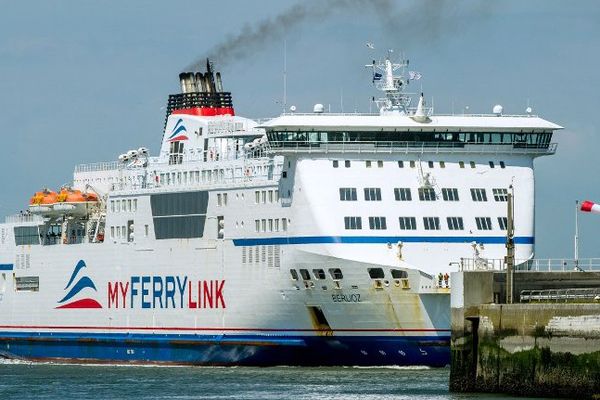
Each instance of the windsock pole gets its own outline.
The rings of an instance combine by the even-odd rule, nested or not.
[[[575,202],[575,225],[574,246],[574,257],[575,263],[577,266],[578,256],[578,252],[579,248],[578,241],[578,218],[579,206],[579,202],[577,199]]]

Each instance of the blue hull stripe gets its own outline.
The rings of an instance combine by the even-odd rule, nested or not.
[[[14,266],[13,264],[0,264],[0,271],[12,271]]]
[[[366,244],[389,243],[395,243],[399,241],[406,243],[469,243],[474,241],[479,243],[488,244],[504,244],[507,238],[503,236],[304,236],[302,237],[277,237],[261,238],[233,239],[234,245],[239,246],[274,245],[318,244]],[[514,237],[515,244],[534,244],[534,237]]]
[[[413,365],[444,366],[450,362],[449,335],[437,336],[316,336],[225,335],[159,334],[99,333],[69,332],[6,332],[0,332],[0,356],[33,360],[50,360],[83,362],[136,363],[150,364],[155,363],[204,365],[250,365],[259,366],[282,365]]]

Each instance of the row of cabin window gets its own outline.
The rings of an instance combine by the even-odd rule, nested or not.
[[[255,204],[260,204],[260,203],[264,204],[269,203],[277,203],[279,200],[279,190],[264,190],[260,191],[255,191]]]
[[[357,201],[357,192],[356,188],[339,188],[340,201]],[[364,188],[364,197],[365,201],[382,201],[381,188]],[[437,200],[437,195],[433,188],[418,188],[418,194],[420,201],[433,201]],[[412,201],[412,194],[410,188],[394,188],[395,201]],[[472,200],[476,202],[487,202],[487,196],[485,188],[471,188],[470,191]],[[442,188],[442,197],[444,201],[459,201],[458,188]],[[494,188],[492,191],[494,200],[498,202],[503,202],[507,201],[508,195],[507,189],[503,188]]]
[[[288,231],[288,218],[283,218],[281,219],[263,219],[259,220],[259,219],[255,220],[255,232],[271,232]]]
[[[365,163],[366,168],[370,168],[373,166],[373,162],[370,160],[366,160]],[[436,166],[434,161],[427,161],[427,164],[430,169],[432,169]],[[351,160],[345,160],[343,165],[347,168],[351,167]],[[339,160],[333,160],[332,164],[334,168],[339,168]],[[383,160],[377,160],[376,164],[378,168],[383,168]],[[405,168],[404,161],[397,161],[398,168]],[[411,160],[409,163],[410,168],[415,168],[417,161]],[[440,168],[445,168],[446,166],[445,161],[439,161],[438,163]],[[475,161],[469,161],[470,168],[476,168],[476,164]],[[465,168],[465,161],[459,161],[458,163],[460,168]],[[493,160],[488,162],[490,168],[495,168],[495,164]],[[506,166],[504,161],[499,161],[500,168],[505,168]]]
[[[137,212],[137,199],[123,199],[121,200],[110,200],[110,208],[112,213],[119,212]]]
[[[127,230],[127,226],[111,226],[110,229],[110,238],[113,239],[125,239],[130,242],[133,241],[133,230],[131,233],[128,238]],[[144,237],[148,237],[149,233],[149,225],[145,224],[147,225],[144,225]]]
[[[362,230],[362,217],[358,216],[346,216],[344,219],[344,225],[346,230]],[[369,225],[369,229],[374,230],[386,230],[387,226],[386,217],[381,216],[377,217],[368,217]],[[399,217],[399,226],[400,230],[417,230],[417,225],[416,217]],[[440,217],[423,217],[423,225],[425,230],[441,230]],[[462,217],[446,217],[448,230],[464,230],[464,223]],[[493,230],[492,221],[490,217],[476,217],[475,222],[478,230]],[[497,217],[499,230],[507,230],[507,217]]]
[[[330,268],[328,271],[330,275],[333,280],[339,280],[343,279],[343,275],[340,268]],[[324,269],[314,269],[312,270],[315,280],[326,280],[326,275]],[[300,276],[304,281],[312,280],[310,273],[308,269],[299,269]],[[298,280],[299,278],[298,272],[294,269],[290,269],[290,272],[292,280]]]
[[[226,206],[227,204],[228,194],[226,193],[217,193],[217,206]]]

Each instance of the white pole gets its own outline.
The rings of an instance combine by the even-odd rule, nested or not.
[[[284,38],[284,52],[283,79],[283,110],[284,114],[286,112],[287,104],[287,42]]]
[[[580,201],[576,200],[575,205],[576,205],[575,210],[575,225],[574,246],[574,254],[575,264],[577,265],[579,253],[578,255],[579,250],[578,247],[579,247],[578,242],[578,218],[579,206],[579,202]]]

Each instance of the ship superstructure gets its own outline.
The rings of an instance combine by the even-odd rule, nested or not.
[[[180,74],[182,93],[170,96],[161,148],[156,158],[145,148],[127,151],[117,161],[76,166],[72,187],[36,192],[27,214],[9,217],[0,227],[0,355],[13,358],[112,362],[245,365],[445,365],[449,359],[449,288],[437,276],[455,269],[460,258],[495,259],[504,257],[507,193],[514,190],[516,258],[531,259],[534,248],[534,157],[555,153],[551,138],[558,126],[535,116],[477,115],[434,115],[421,97],[415,110],[410,108],[409,96],[402,91],[409,80],[393,71],[406,65],[388,60],[374,65],[374,81],[384,94],[378,115],[329,114],[318,104],[311,114],[292,113],[261,123],[235,115],[231,98],[208,62],[206,72]]]

